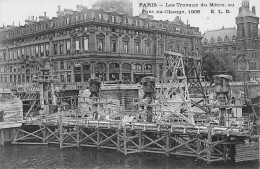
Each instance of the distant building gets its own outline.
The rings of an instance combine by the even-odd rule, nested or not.
[[[233,62],[233,66],[237,72],[238,80],[242,80],[245,72],[246,72],[246,75],[250,81],[260,81],[260,59],[259,48],[260,44],[259,37],[259,31],[258,27],[259,21],[259,17],[256,16],[255,11],[255,7],[253,6],[251,11],[249,8],[249,0],[242,0],[242,4],[239,9],[239,13],[236,19],[237,28],[223,28],[218,30],[210,31],[206,32],[202,41],[204,54],[211,53],[221,56],[227,56],[231,58]]]
[[[154,76],[160,78],[162,74],[163,62],[163,54],[164,50],[169,50],[182,53],[196,57],[200,57],[201,40],[202,38],[199,28],[184,24],[178,16],[172,21],[153,20],[151,16],[143,14],[139,16],[132,16],[131,12],[128,14],[131,8],[121,11],[121,6],[126,7],[125,3],[131,2],[122,0],[120,1],[98,1],[94,6],[95,9],[89,9],[81,5],[77,6],[77,10],[64,9],[63,12],[58,6],[57,17],[50,19],[45,14],[39,22],[33,18],[25,25],[8,29],[4,28],[0,33],[0,83],[2,86],[9,85],[18,85],[26,83],[31,83],[33,75],[39,70],[39,64],[36,62],[42,57],[50,58],[51,64],[55,71],[61,84],[86,83],[90,77],[99,77],[104,81],[111,81],[120,80],[127,83],[135,83],[140,82],[141,78],[145,76]],[[118,7],[115,6],[115,12],[101,6],[112,2],[117,2]],[[96,9],[99,4],[103,9]]]

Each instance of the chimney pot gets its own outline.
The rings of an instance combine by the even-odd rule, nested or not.
[[[58,7],[58,11],[60,11],[60,6],[61,8],[60,4]]]

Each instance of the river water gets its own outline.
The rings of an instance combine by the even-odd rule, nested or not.
[[[242,162],[238,163],[226,163],[224,162],[211,164],[209,165],[201,161],[197,161],[195,158],[179,157],[174,156],[166,157],[165,155],[144,153],[138,154],[133,154],[125,156],[115,150],[98,150],[95,148],[87,148],[83,147],[77,148],[68,148],[61,150],[56,146],[23,145],[8,145],[4,147],[0,147],[0,169],[85,169],[154,169],[217,169],[259,169],[259,161]]]

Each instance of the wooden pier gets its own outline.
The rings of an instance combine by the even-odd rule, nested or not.
[[[95,147],[98,149],[113,149],[126,155],[136,153],[159,153],[168,156],[173,155],[194,157],[209,163],[217,161],[223,161],[232,160],[237,162],[241,161],[254,160],[259,158],[259,150],[258,137],[252,137],[248,131],[242,131],[238,128],[234,127],[206,126],[207,125],[189,125],[166,123],[162,124],[133,122],[124,124],[120,121],[106,121],[92,120],[59,116],[59,117],[51,119],[46,119],[39,121],[28,121],[13,127],[12,132],[12,144],[40,144],[44,145],[53,144],[57,144],[61,149],[71,147],[78,147],[82,146],[89,147]]]

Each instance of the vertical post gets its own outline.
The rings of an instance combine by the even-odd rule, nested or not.
[[[123,132],[124,146],[124,155],[127,155],[127,135],[126,128],[124,125]]]
[[[211,159],[211,146],[212,132],[212,128],[210,125],[208,128],[208,133],[207,148],[207,163],[210,163]]]
[[[43,83],[40,83],[39,86],[40,102],[41,108],[44,108],[44,87]]]
[[[53,105],[57,105],[57,99],[55,95],[55,91],[54,84],[52,83],[50,83],[51,87],[52,103]]]
[[[97,148],[99,151],[100,147],[100,130],[99,125],[96,130],[97,130]]]
[[[199,153],[201,149],[200,144],[201,146],[200,139],[200,134],[197,134],[197,156],[199,155],[198,152]]]
[[[62,116],[61,113],[59,117],[60,119],[59,124],[60,122],[59,127],[60,141],[59,139],[60,142],[60,149],[63,149],[63,127],[62,120]]]
[[[258,139],[259,147],[259,157],[260,155],[260,134]]]
[[[77,148],[79,148],[79,141],[80,139],[79,134],[80,130],[79,132],[79,126],[77,124],[76,128],[77,132],[77,141],[76,145],[77,143]]]
[[[138,140],[139,138],[138,142],[139,140],[139,146],[138,144],[139,147],[138,148],[141,153],[142,143],[142,131],[139,131],[139,136]]]
[[[169,133],[166,133],[166,156],[169,156],[170,144]]]
[[[4,138],[4,129],[1,129],[0,131],[1,137],[0,138],[1,142],[1,146],[4,146],[5,139]]]
[[[14,128],[12,132],[13,133],[13,137],[12,142],[13,144],[16,140],[18,135],[18,129],[16,128]]]
[[[43,143],[47,142],[46,141],[46,124],[43,124]]]
[[[117,133],[117,151],[119,151],[120,147],[120,131],[121,131],[118,126]]]

